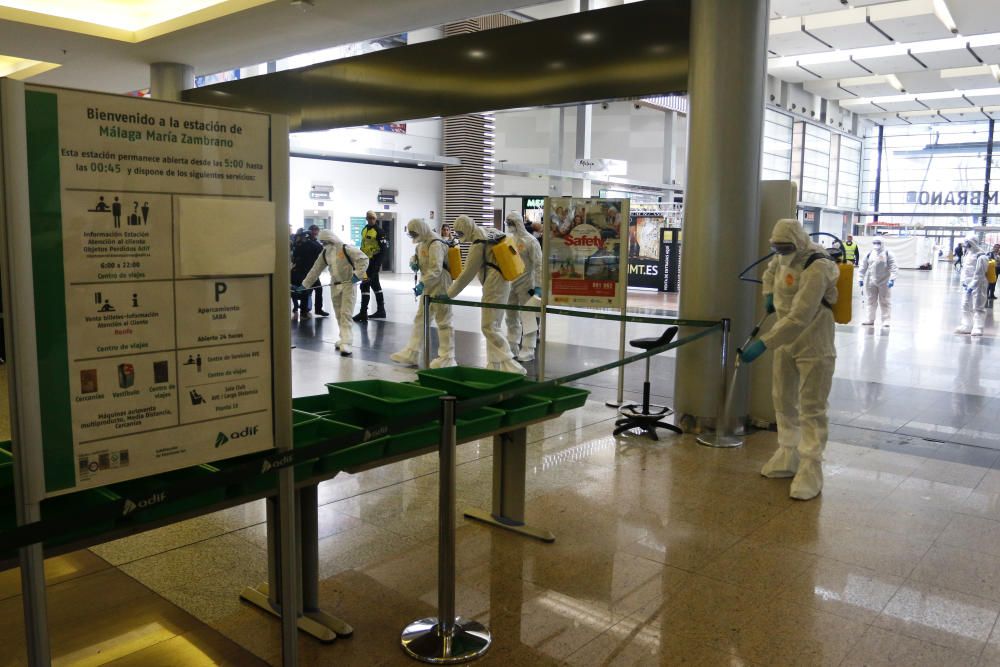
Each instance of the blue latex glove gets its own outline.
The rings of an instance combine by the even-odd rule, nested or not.
[[[890,280],[888,283],[888,287],[891,288],[894,286],[894,280]]]
[[[411,259],[409,266],[413,272],[417,272],[419,269],[419,264],[417,260],[415,259]]]
[[[305,289],[302,285],[292,285],[292,291],[297,292],[302,292],[306,291],[306,287]]]
[[[741,354],[741,360],[745,363],[751,363],[763,354],[766,350],[766,345],[759,339],[751,343]]]
[[[417,283],[413,289],[414,294],[419,297],[423,294],[425,286],[422,281]]]
[[[542,288],[538,286],[536,286],[529,290],[529,295],[532,296],[536,296],[536,295],[540,296],[542,293]]]
[[[859,287],[863,287],[864,286],[864,282],[863,280],[859,280],[858,283]]]
[[[356,275],[352,275],[351,280],[352,284],[356,284],[362,281]]]
[[[974,288],[968,287],[970,288],[966,288],[966,292],[969,294],[972,294],[974,290],[972,289]]]
[[[765,308],[767,313],[772,313],[776,312],[774,304],[774,298],[773,294],[765,294]]]

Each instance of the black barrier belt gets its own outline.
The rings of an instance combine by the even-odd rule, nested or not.
[[[692,342],[710,334],[721,327],[721,323],[715,323],[712,327],[653,349],[593,368],[550,380],[536,383],[530,383],[497,393],[464,400],[456,403],[456,414],[466,411],[489,406],[520,395],[534,393],[541,389],[563,385],[651,357]]]
[[[246,461],[210,475],[177,482],[139,498],[128,497],[95,506],[83,507],[57,517],[21,525],[14,529],[0,533],[0,554],[40,542],[79,528],[82,523],[127,518],[133,513],[190,497],[288,467],[304,463],[391,435],[411,430],[415,424],[428,424],[440,419],[440,410],[436,407],[426,412],[377,424],[357,434],[290,450],[268,451],[249,455]],[[456,414],[495,404],[520,395],[536,392],[540,389],[566,384],[656,355],[707,336],[722,325],[713,322],[711,327],[660,347],[597,367],[540,383],[530,383],[508,390],[459,402],[456,406]]]
[[[672,318],[664,316],[650,317],[630,315],[623,316],[619,314],[604,312],[582,311],[558,307],[546,306],[546,313],[574,317],[641,323],[662,324],[672,324],[681,326],[714,327],[719,325],[718,321],[699,320]],[[541,307],[511,304],[499,304],[473,301],[449,299],[445,297],[430,297],[431,303],[474,307],[487,309],[506,310],[541,313]]]

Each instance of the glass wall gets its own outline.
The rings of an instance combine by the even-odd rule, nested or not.
[[[981,224],[985,202],[992,213],[1000,214],[996,189],[985,194],[985,183],[988,146],[991,141],[989,121],[979,122],[892,126],[883,127],[881,178],[877,180],[878,168],[878,127],[873,128],[864,139],[862,191],[863,208],[866,213],[876,212],[876,180],[880,181],[877,210],[881,221],[901,226],[954,226],[965,227]],[[1000,161],[994,156],[991,180],[996,181],[1000,174]]]

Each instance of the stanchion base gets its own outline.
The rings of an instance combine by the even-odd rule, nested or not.
[[[299,630],[324,643],[331,643],[339,637],[349,637],[353,632],[353,628],[345,622],[324,612],[318,611],[308,612],[296,620]],[[256,588],[247,586],[240,594],[240,598],[274,616],[280,618],[281,610],[273,605],[269,597],[269,587],[266,582]]]
[[[521,534],[541,541],[550,543],[555,541],[555,536],[549,531],[544,529],[531,527],[522,523],[517,523],[507,520],[499,519],[489,512],[476,508],[470,508],[463,511],[465,517],[486,523],[490,525]]]
[[[606,401],[605,403],[606,407],[617,409],[626,403],[623,401]]]
[[[455,664],[471,661],[483,655],[490,647],[492,640],[489,630],[479,622],[459,617],[455,619],[453,630],[450,635],[443,635],[440,631],[437,618],[430,617],[412,622],[402,632],[401,643],[404,650],[409,656],[423,662],[435,664]]]
[[[740,447],[744,444],[744,440],[738,436],[730,435],[724,435],[714,433],[702,435],[696,438],[697,443],[708,447],[723,448],[735,448]]]

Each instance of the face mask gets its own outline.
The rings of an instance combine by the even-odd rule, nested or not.
[[[409,232],[408,234],[412,241],[416,242],[418,237],[418,235],[417,234],[413,232]]]
[[[883,245],[880,243],[875,243],[877,244],[873,244],[873,249],[877,252],[881,252],[883,249]]]

